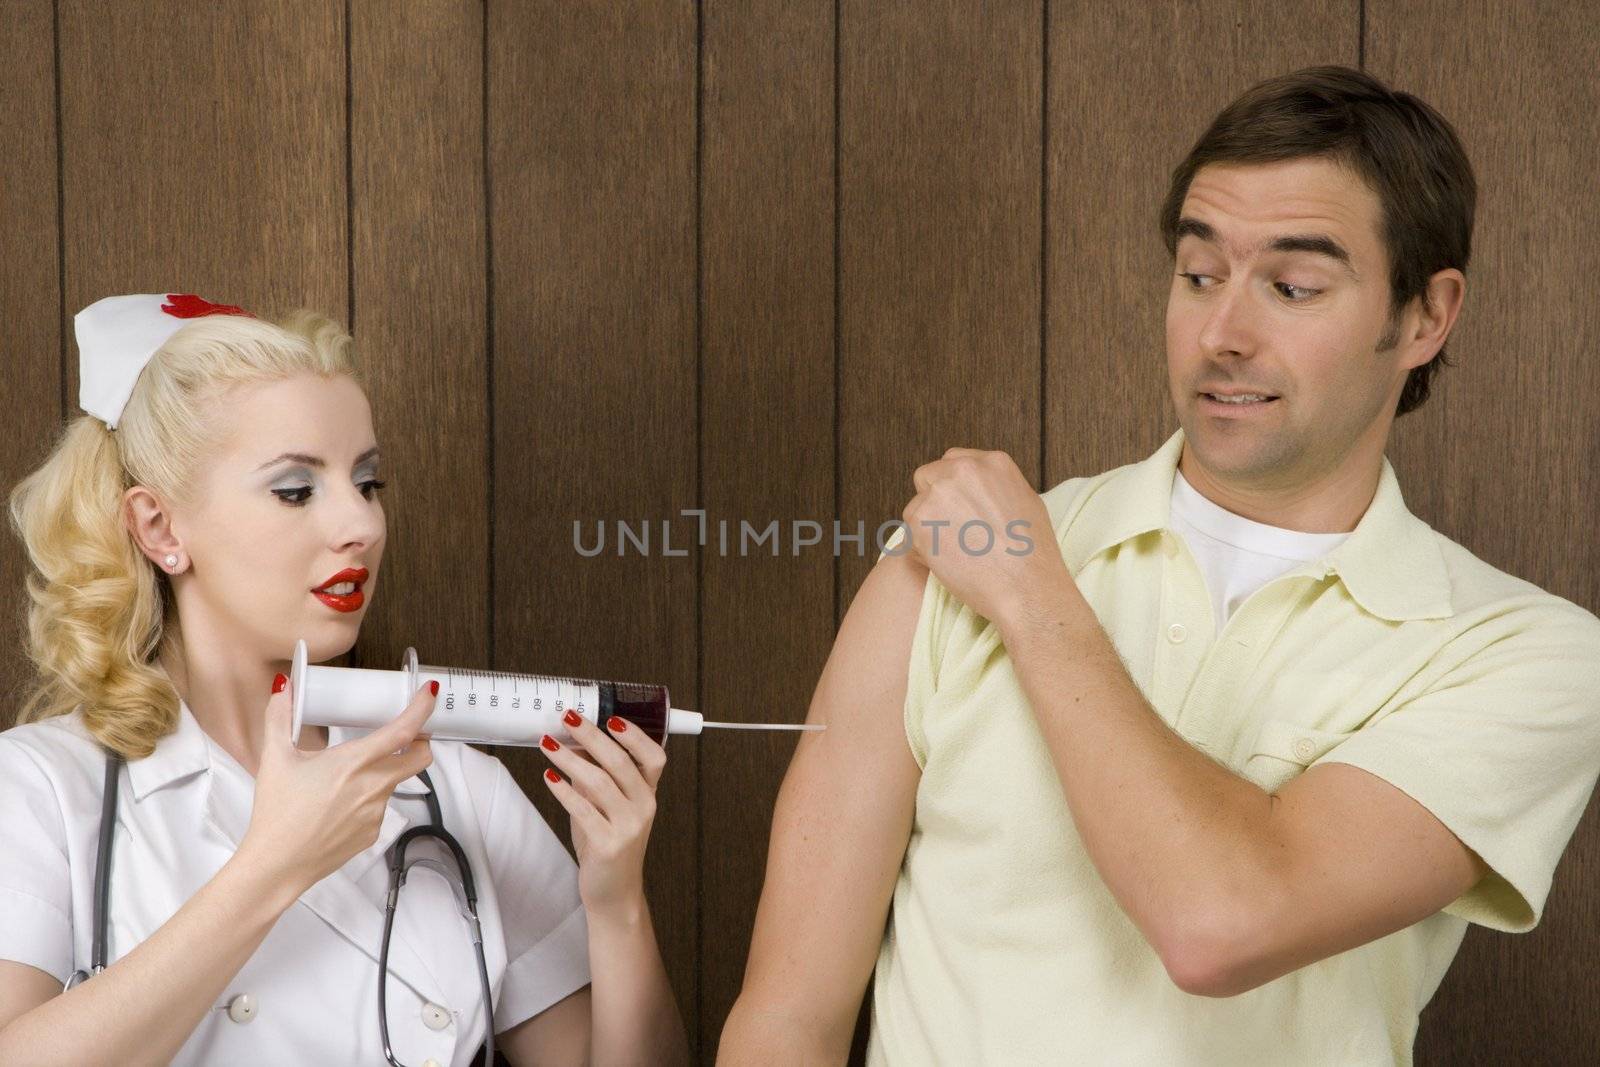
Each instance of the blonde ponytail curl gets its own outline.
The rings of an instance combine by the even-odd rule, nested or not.
[[[349,337],[328,317],[302,310],[280,324],[236,316],[210,316],[195,320],[173,335],[144,368],[114,432],[94,416],[81,415],[71,420],[43,464],[15,486],[9,497],[9,520],[24,544],[34,572],[26,577],[28,654],[38,674],[16,722],[32,722],[82,709],[84,725],[102,745],[130,760],[150,755],[159,739],[177,728],[180,697],[156,657],[177,616],[168,576],[140,551],[123,518],[123,493],[142,484],[170,503],[187,503],[201,465],[227,429],[210,416],[216,396],[236,385],[285,378],[300,373],[360,377],[349,352]]]

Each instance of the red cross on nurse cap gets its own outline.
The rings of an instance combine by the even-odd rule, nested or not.
[[[192,294],[139,294],[108,297],[89,305],[74,316],[74,329],[79,352],[80,374],[80,407],[114,430],[141,372],[157,350],[191,319],[218,314],[255,317],[240,307],[213,303]]]

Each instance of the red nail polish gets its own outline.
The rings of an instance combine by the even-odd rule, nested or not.
[[[272,685],[272,693],[275,694],[283,691],[287,684],[288,679],[283,673],[276,673]]]
[[[574,711],[568,709],[563,718],[565,723],[571,727],[579,726],[582,721],[581,717]]]
[[[546,769],[545,776],[551,784],[559,784],[562,780],[560,775],[552,769]]]
[[[439,689],[439,684],[437,680],[433,680],[429,682],[432,695],[437,696]]]
[[[617,733],[623,732],[626,728],[626,721],[618,716],[613,715],[608,719],[607,724],[610,729]]]
[[[547,734],[541,738],[541,746],[548,751],[555,752],[561,748],[560,744]]]

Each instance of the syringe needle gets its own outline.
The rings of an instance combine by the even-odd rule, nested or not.
[[[738,729],[745,730],[817,731],[825,729],[825,724],[811,724],[720,722],[705,721],[699,713],[682,709],[669,708],[667,721],[668,733],[677,733],[700,734],[704,728]]]

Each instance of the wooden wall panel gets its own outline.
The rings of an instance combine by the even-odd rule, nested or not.
[[[1396,88],[1417,94],[1441,112],[1460,134],[1476,173],[1479,197],[1464,306],[1447,346],[1453,364],[1436,374],[1433,395],[1422,408],[1398,420],[1390,450],[1411,510],[1488,562],[1595,611],[1600,610],[1600,555],[1593,532],[1600,523],[1600,309],[1574,292],[1600,270],[1593,234],[1600,226],[1600,197],[1594,192],[1600,152],[1595,116],[1600,107],[1600,27],[1583,5],[1549,3],[1507,9],[1493,3],[1397,3],[1367,0],[1366,68]],[[1508,936],[1473,926],[1422,1021],[1417,1043],[1418,1064],[1570,1064],[1600,1059],[1600,1016],[1573,1006],[1600,1004],[1600,980],[1588,962],[1600,957],[1596,902],[1600,884],[1600,805],[1592,801],[1558,867],[1540,926],[1526,935]]]
[[[64,250],[67,323],[74,312],[108,294],[190,290],[273,317],[305,305],[343,319],[346,315],[345,56],[342,8],[318,3],[263,5],[236,0],[214,5],[199,19],[192,4],[169,0],[124,4],[61,0],[60,9],[61,122],[64,159]],[[76,354],[68,362],[68,397],[76,404]]]
[[[848,527],[864,518],[870,535],[881,522],[897,519],[915,491],[911,472],[953,446],[1006,450],[1030,478],[1038,474],[1043,27],[1042,4],[988,5],[957,0],[930,2],[847,2],[841,4],[840,107],[840,512]],[[840,617],[876,557],[875,550],[862,559],[850,554],[840,560]]]
[[[702,694],[704,714],[715,720],[800,722],[834,634],[832,529],[834,509],[834,15],[832,2],[738,1],[704,4],[702,137],[703,311],[702,481],[709,525],[703,565]],[[796,742],[793,734],[708,731],[702,741],[700,910],[705,920],[700,945],[700,1063],[713,1063],[722,1026],[740,989],[762,880],[774,800]],[[779,556],[762,549],[741,557],[737,541],[741,520],[760,528],[776,517],[784,527]],[[790,519],[814,519],[824,527],[824,543],[792,555]],[[729,552],[722,554],[717,523],[727,521]]]
[[[54,28],[52,4],[46,0],[8,3],[0,17],[0,145],[0,320],[8,324],[0,333],[0,366],[5,376],[5,416],[0,425],[0,512],[12,487],[43,460],[60,429],[62,407]],[[0,519],[0,584],[7,607],[0,619],[0,730],[11,725],[33,674],[25,653],[27,600],[23,583],[28,569],[24,550],[5,513]]]
[[[1359,37],[1358,0],[1341,0],[1293,9],[1254,0],[1237,0],[1219,5],[1182,0],[1171,7],[1051,2],[1048,142],[1044,487],[1144,459],[1179,425],[1167,391],[1165,319],[1173,265],[1159,234],[1158,216],[1173,170],[1221,109],[1247,87],[1264,78],[1317,63],[1357,64]]]
[[[666,557],[656,535],[649,553],[616,554],[616,522],[659,524],[696,505],[696,12],[686,4],[619,5],[594,2],[491,6],[488,63],[491,231],[494,662],[515,669],[668,684],[678,705],[692,707],[697,696],[696,555]],[[694,1044],[697,1039],[697,741],[671,741],[645,873],[659,942]],[[609,527],[608,552],[585,559],[574,548],[573,521]],[[531,783],[546,764],[541,753],[502,757]],[[567,830],[565,811],[536,792],[551,824]],[[687,547],[681,525],[672,550]]]
[[[355,654],[369,667],[392,668],[410,644],[424,663],[472,667],[488,665],[490,624],[488,497],[487,283],[482,90],[483,13],[481,3],[389,0],[352,5],[350,29],[354,332],[384,455],[388,524],[384,592],[370,607]],[[521,783],[532,796],[543,792],[536,778]]]
[[[898,519],[913,494],[912,471],[953,446],[1006,450],[1032,480],[1039,472],[1043,4],[988,5],[959,1],[874,2],[840,4],[839,512],[847,529],[864,519],[870,540],[881,522]],[[877,556],[839,559],[838,621]],[[858,1024],[851,1062],[863,1061],[870,991]]]

